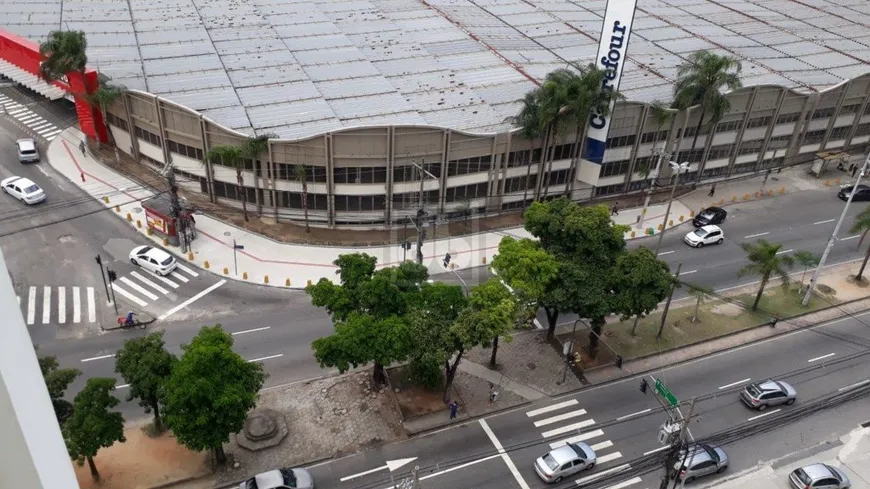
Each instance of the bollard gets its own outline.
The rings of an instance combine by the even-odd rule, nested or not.
[[[109,198],[108,196],[104,196],[103,199],[103,200],[107,205],[109,202]]]
[[[732,203],[736,203],[738,200],[737,196],[733,196],[731,200]]]
[[[481,260],[482,265],[487,263],[487,257],[485,256],[483,256]]]
[[[146,230],[146,234],[149,236],[152,236],[153,232],[152,228],[150,227],[149,226]]]
[[[120,212],[121,210],[119,205],[115,205],[115,207],[114,207],[116,212]]]
[[[835,184],[839,185],[841,182],[841,178],[839,177],[835,179]]]
[[[169,242],[168,244],[168,238],[164,238],[162,239],[163,245],[164,246],[168,246]]]
[[[671,227],[674,225],[674,221],[673,220],[669,220],[668,222],[668,226],[672,226]]]
[[[189,252],[188,255],[188,259],[189,261],[193,261],[194,259],[194,254],[193,252]]]
[[[657,227],[658,232],[659,231],[662,231],[662,224],[659,224]]]
[[[646,231],[648,235],[652,236],[656,233],[655,232],[654,228],[650,227],[649,229],[648,227]]]
[[[684,216],[682,215],[679,216],[679,221],[682,222],[684,221]]]
[[[751,200],[752,196],[748,193],[746,193],[743,198],[743,200]]]
[[[228,268],[226,267],[223,268],[223,273],[224,275],[228,275]]]
[[[719,205],[724,205],[726,201],[725,200],[724,198],[720,200]]]
[[[307,281],[307,286],[311,286],[312,285],[312,281],[313,280],[309,279]]]
[[[141,220],[136,220],[136,224],[137,228],[141,229],[142,225],[141,224]]]
[[[769,197],[773,197],[774,196],[774,192],[771,188],[770,190],[768,190],[767,194]]]
[[[264,278],[264,282],[265,284],[269,284],[269,279],[268,275],[265,275]]]
[[[131,213],[127,213],[126,218],[128,222],[132,222],[133,219]]]
[[[248,279],[248,275],[247,272],[243,272],[242,278],[244,279],[242,280],[246,280]]]
[[[205,269],[209,269],[210,267],[209,261],[207,260],[205,260],[204,263],[204,267]]]
[[[831,181],[829,179],[825,181],[825,186],[829,186],[831,185]]]
[[[631,239],[635,238],[636,233],[634,232],[636,231],[631,231],[630,236]]]
[[[286,287],[290,287],[291,285],[291,280],[288,278],[286,278],[285,281],[285,285]]]
[[[786,189],[785,187],[781,187],[778,192],[779,192],[780,195],[784,195],[785,191],[786,193]]]
[[[754,195],[755,195],[756,198],[760,198],[764,195],[759,191],[756,191]]]
[[[695,216],[695,212],[694,211],[690,211],[690,213],[689,217],[692,218]]]

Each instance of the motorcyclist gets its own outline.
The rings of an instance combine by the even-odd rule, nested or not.
[[[135,312],[129,311],[127,314],[125,324],[127,326],[133,326],[135,323],[134,316],[136,316]]]

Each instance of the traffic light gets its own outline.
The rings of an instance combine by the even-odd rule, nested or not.
[[[97,264],[101,265],[102,263],[100,254],[99,256],[98,254],[95,258]]]
[[[411,242],[409,241],[405,241],[402,246],[404,250],[410,250],[412,247]]]
[[[443,264],[445,268],[448,268],[449,265],[451,260],[451,256],[450,253],[447,253],[444,258],[443,260]]]
[[[113,282],[117,280],[117,276],[116,272],[112,270],[108,270],[107,272],[110,282]]]
[[[644,394],[646,394],[649,386],[648,382],[646,378],[642,378],[640,386],[640,391]]]
[[[622,369],[623,363],[623,358],[621,355],[617,355],[615,361],[615,365],[618,367],[616,368]]]

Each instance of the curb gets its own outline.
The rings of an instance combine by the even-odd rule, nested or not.
[[[439,426],[411,433],[406,430],[405,432],[408,436],[408,439],[411,439],[435,433],[443,430],[450,429],[456,426],[460,426],[511,410],[532,404],[537,401],[526,400],[511,406],[507,406],[484,413],[466,418],[458,423],[449,423]]]
[[[202,480],[213,477],[213,474],[207,474],[205,475],[184,477],[177,480],[173,481],[166,482],[155,486],[150,486],[149,489],[167,489],[177,485],[184,484],[195,481]]]

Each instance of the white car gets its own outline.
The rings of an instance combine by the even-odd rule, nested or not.
[[[170,275],[177,267],[177,262],[175,258],[163,250],[150,246],[140,246],[133,249],[130,253],[130,259],[132,263],[152,272],[162,276]]]
[[[722,244],[724,240],[724,233],[717,225],[708,225],[707,226],[703,226],[687,234],[684,239],[687,244],[693,247],[700,248],[706,245],[715,244]]]
[[[4,179],[0,184],[4,192],[27,204],[35,204],[43,201],[46,197],[45,192],[34,182],[26,178],[14,176]]]

